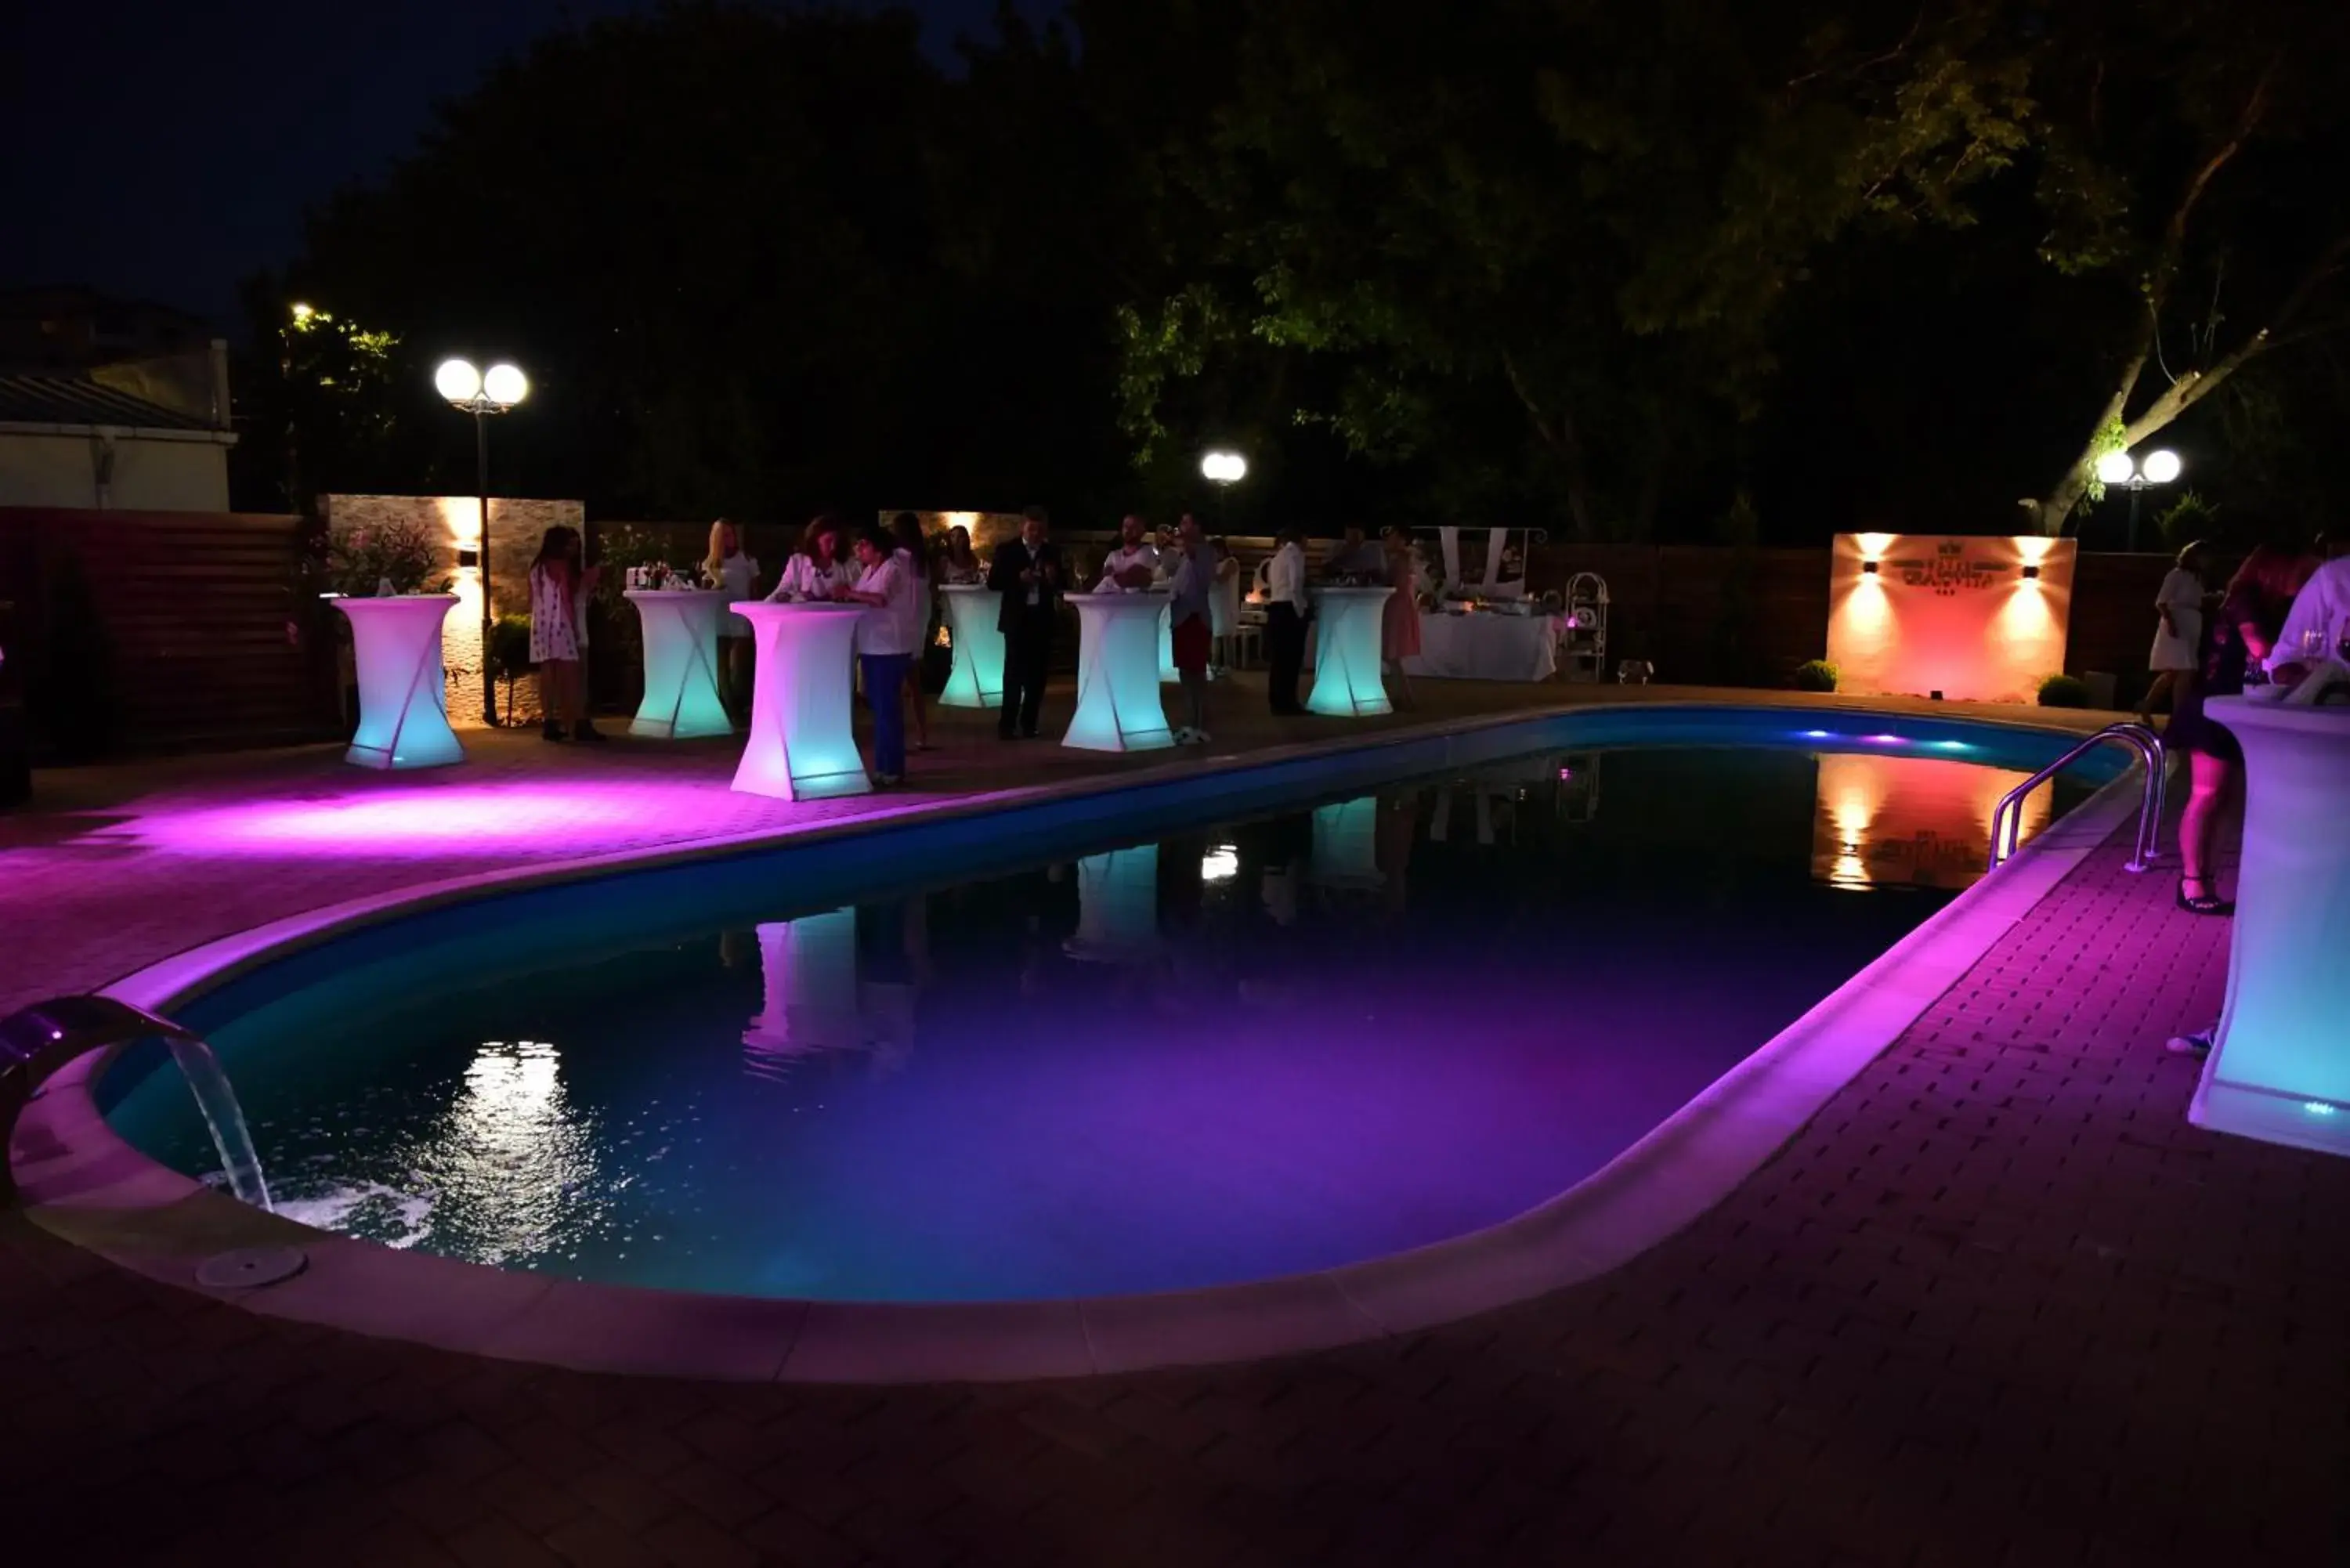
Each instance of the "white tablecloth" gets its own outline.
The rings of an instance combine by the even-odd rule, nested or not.
[[[1556,671],[1554,619],[1546,615],[1513,616],[1484,612],[1457,615],[1420,611],[1421,652],[1403,662],[1409,676],[1537,682],[1551,679]]]

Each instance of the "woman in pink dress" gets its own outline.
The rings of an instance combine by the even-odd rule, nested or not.
[[[1381,658],[1393,701],[1398,708],[1409,710],[1415,706],[1402,661],[1420,652],[1420,630],[1417,596],[1417,569],[1412,556],[1409,531],[1399,527],[1389,527],[1382,534],[1388,578],[1393,591],[1383,607]]]

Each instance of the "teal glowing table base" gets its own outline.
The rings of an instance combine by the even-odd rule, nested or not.
[[[1063,942],[1064,953],[1082,961],[1113,964],[1148,962],[1159,953],[1157,892],[1158,845],[1147,845],[1082,857],[1076,864],[1079,907],[1078,929]]]
[[[731,605],[752,623],[756,659],[750,737],[732,785],[735,791],[789,800],[824,798],[868,793],[873,787],[855,742],[852,722],[852,657],[855,630],[864,612],[860,606],[814,602],[788,604],[752,601]]]
[[[1314,682],[1305,705],[1310,712],[1331,716],[1367,716],[1391,712],[1391,705],[1384,688],[1381,669],[1381,643],[1384,604],[1395,590],[1386,587],[1329,587],[1314,591],[1316,616]]]
[[[999,621],[1003,595],[980,585],[942,585],[940,589],[951,643],[952,667],[946,685],[938,700],[941,706],[995,710],[1002,706],[1005,649]]]
[[[2189,1111],[2189,1121],[2209,1129],[2337,1155],[2350,1155],[2350,814],[2344,805],[2350,772],[2350,708],[2291,707],[2241,698],[2212,698],[2206,712],[2237,735],[2245,754],[2246,794],[2240,873],[2226,1000],[2217,1037]]]
[[[442,621],[457,597],[446,594],[338,599],[333,601],[351,622],[359,699],[359,722],[344,760],[356,765],[392,771],[452,764],[463,761],[464,753],[448,722],[442,639]]]
[[[1166,748],[1175,744],[1162,709],[1158,678],[1156,639],[1159,619],[1170,599],[1162,591],[1120,593],[1114,591],[1066,596],[1080,618],[1079,689],[1076,712],[1062,743],[1074,748],[1114,752]]]
[[[637,607],[642,628],[644,695],[628,732],[639,737],[682,739],[733,733],[733,723],[724,706],[715,671],[720,628],[730,600],[723,591],[629,590],[623,597]]]

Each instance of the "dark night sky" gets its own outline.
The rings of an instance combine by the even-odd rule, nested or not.
[[[94,4],[88,0],[24,0],[0,7],[0,285],[78,284],[192,309],[230,326],[237,279],[258,266],[282,264],[298,245],[300,210],[349,178],[376,176],[415,142],[435,99],[468,90],[490,64],[564,20],[649,8],[649,0],[220,0],[208,4]],[[925,18],[931,52],[946,61],[957,32],[983,32],[994,14],[994,0],[896,0]],[[882,9],[885,0],[847,0],[844,9]],[[1021,0],[1026,12],[1042,16],[1054,0]]]

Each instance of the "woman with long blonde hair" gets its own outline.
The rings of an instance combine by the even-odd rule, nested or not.
[[[727,594],[731,602],[743,602],[755,597],[754,585],[759,572],[758,562],[743,549],[740,529],[729,519],[722,517],[712,524],[702,572],[706,584]],[[730,713],[740,722],[747,714],[753,677],[752,628],[744,617],[730,613],[721,624],[720,679],[723,683],[723,698]]]

